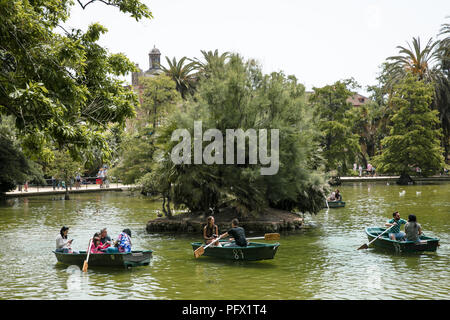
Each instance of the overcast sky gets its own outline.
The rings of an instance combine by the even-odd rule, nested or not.
[[[99,3],[90,4],[84,11],[78,4],[72,9],[70,21],[65,25],[85,30],[90,23],[98,22],[108,28],[108,33],[102,36],[100,43],[114,53],[123,52],[144,70],[149,69],[148,54],[154,45],[161,51],[161,63],[165,64],[165,57],[201,57],[200,50],[213,50],[237,52],[245,57],[258,60],[266,73],[283,70],[286,74],[293,74],[305,85],[307,90],[329,84],[341,79],[352,77],[362,85],[361,93],[366,94],[366,86],[375,84],[380,65],[387,57],[397,53],[396,45],[404,45],[414,37],[420,36],[423,44],[431,37],[436,38],[442,23],[450,21],[450,0],[388,0],[323,0],[305,1],[283,0],[272,1],[258,0],[189,0],[144,0],[152,12],[154,19],[137,22],[127,14],[121,13],[118,9]],[[126,80],[131,82],[131,74]]]

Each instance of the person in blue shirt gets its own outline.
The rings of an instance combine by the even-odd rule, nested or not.
[[[398,211],[397,211],[393,213],[393,219],[389,220],[384,226],[389,227],[393,226],[389,231],[389,238],[392,240],[401,240],[405,237],[405,233],[400,231],[400,228],[402,224],[406,224],[408,222],[405,220],[400,218],[400,215]]]

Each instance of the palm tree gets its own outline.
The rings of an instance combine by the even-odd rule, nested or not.
[[[445,150],[445,156],[446,160],[449,152],[450,120],[450,111],[449,107],[450,101],[450,92],[448,74],[449,58],[448,54],[450,50],[448,46],[450,42],[449,36],[443,40],[434,41],[430,38],[425,47],[421,47],[420,37],[413,38],[412,45],[408,44],[408,49],[402,46],[398,46],[400,55],[388,57],[384,72],[387,76],[386,86],[389,92],[392,88],[400,79],[404,79],[408,74],[413,74],[420,80],[433,84],[435,89],[433,101],[431,107],[439,111],[440,122],[444,133],[442,143]],[[450,25],[446,24],[442,27],[440,35],[450,33]]]
[[[175,81],[176,85],[176,89],[181,95],[183,99],[186,99],[187,95],[193,93],[195,88],[196,77],[195,73],[196,67],[196,63],[192,62],[185,64],[187,57],[183,57],[177,62],[175,56],[171,61],[166,55],[166,59],[168,63],[168,68],[161,66],[161,69],[170,77]]]
[[[437,97],[439,101],[438,103],[441,108],[439,108],[440,118],[442,125],[444,136],[445,159],[447,160],[447,157],[450,151],[449,141],[450,137],[450,23],[442,24],[439,36],[445,36],[445,38],[440,41],[438,50],[439,54],[440,62],[441,69],[444,76],[440,80],[439,87],[440,89],[438,93]]]
[[[397,46],[400,55],[388,57],[387,60],[393,62],[388,64],[388,71],[390,74],[390,80],[397,82],[396,80],[403,79],[407,73],[411,73],[420,79],[429,82],[435,81],[439,77],[441,76],[438,66],[433,66],[439,59],[438,49],[439,41],[433,42],[432,38],[429,39],[425,47],[422,50],[421,46],[420,37],[412,39],[412,47],[408,42],[408,48],[401,46]]]
[[[190,60],[195,64],[198,69],[200,74],[206,77],[209,77],[209,74],[215,70],[219,70],[225,65],[226,61],[230,56],[230,52],[225,52],[220,55],[218,49],[215,49],[215,51],[210,51],[200,50],[203,56],[204,62],[197,58]]]

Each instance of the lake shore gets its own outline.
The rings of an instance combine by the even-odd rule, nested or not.
[[[391,182],[395,183],[399,178],[401,176],[363,176],[361,177],[357,176],[343,176],[339,178],[341,183],[356,182]],[[450,176],[446,175],[435,175],[437,176],[424,177],[414,176],[410,177],[416,182],[431,182],[450,181]]]

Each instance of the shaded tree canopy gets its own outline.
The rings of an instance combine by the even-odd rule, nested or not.
[[[295,208],[304,212],[316,213],[322,208],[325,190],[322,176],[308,166],[311,154],[317,151],[317,144],[313,141],[305,123],[305,88],[292,76],[287,77],[282,73],[263,74],[260,67],[252,60],[244,61],[242,57],[234,54],[218,70],[213,66],[207,66],[209,74],[199,82],[195,97],[184,104],[183,111],[177,111],[161,129],[158,139],[159,147],[162,151],[158,158],[157,176],[164,177],[166,189],[162,191],[178,206],[182,205],[187,207],[192,211],[206,211],[223,206],[232,206],[244,215],[258,212],[262,208],[268,206],[290,210]],[[177,129],[187,129],[193,138],[194,121],[202,121],[203,132],[209,129],[219,129],[223,135],[223,149],[225,153],[225,133],[227,129],[257,130],[262,129],[278,129],[280,134],[278,155],[280,164],[278,173],[274,175],[261,175],[260,169],[268,165],[250,164],[248,145],[245,154],[245,162],[232,164],[194,164],[194,153],[191,153],[192,164],[174,164],[171,159],[171,152],[179,141],[171,141],[172,132]],[[234,148],[234,159],[237,159],[237,148]],[[212,155],[216,155],[217,150],[209,149]],[[204,141],[202,150],[210,144]],[[268,132],[269,142],[271,136]]]
[[[15,0],[0,2],[0,85],[0,114],[14,116],[24,150],[29,157],[50,157],[52,146],[68,149],[74,157],[80,157],[87,146],[97,146],[105,158],[111,153],[104,134],[109,123],[124,125],[126,118],[134,116],[134,108],[138,102],[136,95],[116,77],[135,70],[134,64],[122,54],[111,54],[98,43],[100,36],[108,30],[97,23],[91,24],[85,32],[75,29],[68,31],[61,27],[63,34],[56,31],[68,18],[73,1],[42,0],[38,1]],[[151,13],[146,6],[135,0],[99,1],[117,7],[122,11],[129,13],[136,19],[151,18]],[[77,1],[84,6],[96,1]]]

